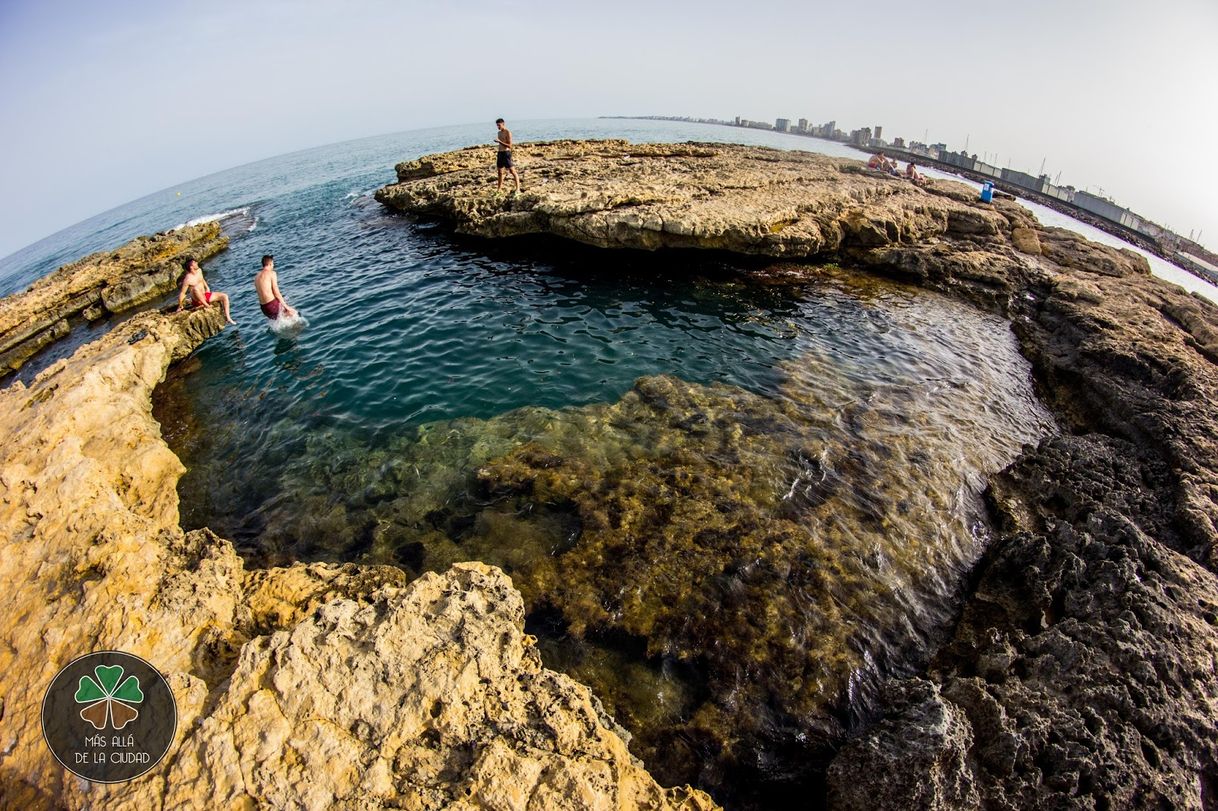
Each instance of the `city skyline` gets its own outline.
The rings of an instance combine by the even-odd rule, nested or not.
[[[1045,172],[1045,159],[1035,172],[1013,169],[1009,159],[1005,167],[990,163],[990,152],[969,152],[967,140],[963,147],[955,148],[943,142],[930,143],[896,136],[890,141],[883,138],[883,125],[855,128],[847,132],[836,126],[836,118],[816,126],[808,118],[791,119],[777,116],[773,124],[735,116],[733,120],[671,116],[645,116],[649,119],[684,121],[767,130],[842,142],[863,150],[886,149],[912,157],[930,160],[952,170],[964,170],[991,177],[1072,205],[1136,232],[1158,239],[1167,233],[1201,243],[1202,231],[1177,234],[1168,226],[1144,218],[1100,189],[1092,194],[1090,187],[1078,188],[1069,182],[1061,183],[1061,171],[1054,177]]]
[[[1209,86],[1218,71],[1218,5],[1200,0],[1180,0],[1149,13],[1133,0],[1060,4],[1036,0],[1017,6],[937,0],[916,7],[883,0],[861,15],[848,9],[763,0],[745,11],[727,2],[648,4],[625,0],[609,13],[551,1],[476,0],[458,5],[366,0],[341,6],[319,1],[179,5],[140,0],[102,6],[71,0],[16,0],[0,7],[0,167],[7,181],[0,199],[0,257],[112,207],[213,172],[296,150],[379,134],[505,117],[510,121],[713,110],[769,121],[784,115],[882,125],[885,133],[983,151],[990,161],[1035,174],[1044,161],[1046,173],[1112,198],[1181,234],[1197,231],[1218,243],[1218,207],[1208,201],[1218,170],[1196,144],[1218,126]]]

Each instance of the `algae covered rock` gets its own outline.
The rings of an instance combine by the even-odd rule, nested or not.
[[[609,712],[632,733],[631,747],[666,784],[696,781],[727,801],[750,802],[810,783],[853,722],[878,704],[877,687],[885,674],[916,666],[948,621],[965,572],[986,541],[980,492],[986,478],[1052,426],[1032,396],[1025,370],[1001,321],[970,312],[968,307],[902,288],[907,311],[927,310],[933,327],[898,309],[861,304],[861,313],[904,359],[878,378],[812,343],[777,370],[776,389],[766,393],[663,375],[640,378],[618,401],[562,409],[524,408],[490,418],[445,420],[372,442],[353,434],[319,428],[260,464],[277,476],[276,491],[225,531],[247,529],[250,558],[272,565],[302,558],[393,563],[414,574],[444,571],[459,560],[479,560],[502,568],[520,591],[547,661],[591,685]],[[191,491],[230,496],[223,464],[192,479]],[[160,411],[188,417],[190,405],[173,384]],[[859,285],[858,295],[881,295],[891,284]],[[901,318],[910,318],[930,333],[917,340]],[[980,344],[989,351],[969,357],[955,348]]]
[[[407,584],[399,568],[316,563],[249,572],[230,544],[207,530],[181,531],[176,486],[184,468],[165,444],[151,412],[151,394],[169,366],[223,327],[218,307],[171,316],[142,313],[42,372],[27,386],[20,381],[0,392],[0,425],[6,436],[0,467],[1,574],[7,586],[0,595],[0,681],[6,737],[0,796],[12,808],[334,807],[435,809],[509,804],[524,808],[714,808],[706,794],[686,788],[662,789],[627,750],[622,734],[585,687],[542,667],[533,639],[524,633],[522,601],[501,571],[474,563]],[[176,700],[179,726],[168,755],[149,775],[129,783],[93,784],[73,778],[55,761],[41,737],[40,710],[43,693],[58,669],[83,652],[118,649],[143,657],[164,673]]]

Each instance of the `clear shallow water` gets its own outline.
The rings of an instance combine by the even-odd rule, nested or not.
[[[773,804],[814,787],[817,764],[874,707],[882,677],[920,666],[953,615],[962,579],[987,540],[979,494],[985,479],[1051,428],[1006,324],[944,297],[839,271],[734,262],[708,254],[609,253],[530,242],[495,244],[457,239],[440,226],[388,214],[368,196],[402,159],[483,140],[488,128],[465,127],[371,139],[278,158],[186,184],[181,204],[173,190],[106,215],[72,255],[212,212],[242,209],[230,250],[204,265],[213,288],[232,292],[237,322],[173,371],[153,404],[167,440],[189,468],[180,486],[184,527],[210,527],[233,541],[255,566],[305,559],[388,562],[415,574],[473,558],[502,566],[524,594],[548,661],[586,680],[636,737],[632,746],[664,782],[695,781],[735,807]],[[514,127],[518,139],[623,135],[635,140],[734,139],[809,148],[825,142],[761,132],[659,122],[593,121]],[[272,335],[258,312],[251,281],[262,253],[275,253],[282,289],[311,323],[294,339]]]

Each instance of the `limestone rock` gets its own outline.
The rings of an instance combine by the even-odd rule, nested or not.
[[[1040,494],[1031,500],[1033,520],[1007,513],[1013,533],[991,553],[952,642],[941,653],[929,672],[933,683],[915,681],[890,708],[888,717],[842,750],[829,772],[831,796],[842,798],[844,807],[860,807],[868,794],[892,800],[880,807],[922,808],[955,807],[940,784],[969,786],[969,806],[1017,809],[1031,807],[1211,808],[1218,779],[1218,684],[1212,664],[1218,659],[1218,582],[1211,572],[1152,538],[1170,532],[1170,518],[1145,487],[1167,471],[1140,469],[1130,445],[1102,437],[1060,436],[995,483],[1005,512],[1013,491]],[[901,756],[909,765],[893,772]]]
[[[38,375],[28,387],[19,382],[0,392],[0,428],[6,437],[0,463],[0,574],[6,587],[0,592],[0,679],[5,733],[0,788],[6,808],[296,807],[309,808],[713,808],[707,795],[688,789],[663,789],[648,775],[587,689],[542,667],[532,638],[523,633],[523,604],[505,574],[481,564],[463,565],[405,586],[403,573],[395,567],[316,564],[249,572],[228,542],[207,531],[183,533],[178,524],[176,483],[184,468],[163,442],[151,412],[151,393],[169,366],[223,326],[218,307],[171,316],[142,313]],[[146,658],[166,674],[179,706],[178,736],[163,764],[131,784],[91,785],[73,778],[55,762],[42,740],[39,714],[43,691],[59,668],[80,654],[101,649],[121,649]]]
[[[1008,316],[1048,404],[1068,432],[1031,448],[990,486],[989,499],[999,535],[975,570],[959,623],[925,672],[894,682],[880,721],[861,724],[827,770],[829,796],[845,805],[885,800],[902,807],[1215,807],[1218,795],[1218,418],[1218,309],[1151,276],[1138,256],[1040,225],[1013,201],[978,204],[959,183],[921,187],[867,173],[848,161],[745,147],[568,142],[521,148],[527,192],[516,198],[492,194],[489,149],[469,150],[407,164],[377,198],[393,208],[450,218],[461,231],[490,237],[543,232],[602,246],[720,248],[753,255],[829,258],[957,295]],[[34,379],[1,391],[0,600],[0,679],[5,737],[0,752],[0,793],[11,808],[158,807],[188,803],[220,807],[710,807],[705,794],[657,787],[585,689],[540,667],[531,639],[520,630],[521,601],[496,569],[464,564],[405,586],[397,568],[311,564],[249,573],[230,545],[210,532],[180,532],[175,487],[182,466],[160,439],[149,396],[168,366],[221,327],[214,309],[170,317],[142,314]],[[180,735],[164,765],[134,784],[90,787],[65,776],[42,744],[37,712],[45,685],[69,658],[104,646],[130,650],[164,669],[179,701]],[[23,307],[0,306],[6,336],[36,313],[39,325],[4,350],[104,303],[94,283],[77,289],[62,279],[30,291]]]
[[[994,481],[989,497],[1001,532],[974,574],[978,587],[965,599],[963,619],[926,673],[894,686],[882,721],[858,730],[828,769],[829,796],[847,807],[1218,807],[1218,613],[1218,308],[1153,276],[1141,255],[1093,243],[1064,229],[1045,228],[1012,200],[981,204],[959,183],[933,183],[924,189],[868,173],[849,161],[746,147],[685,145],[711,154],[677,153],[675,146],[607,143],[526,145],[519,152],[527,190],[518,197],[497,197],[490,191],[489,155],[473,149],[399,168],[399,181],[377,193],[387,207],[448,219],[462,232],[486,236],[547,233],[600,246],[715,248],[750,254],[825,259],[908,280],[958,296],[1008,316],[1047,403],[1070,433],[1026,450],[1021,460]]]
[[[96,253],[62,267],[32,284],[25,292],[0,299],[0,375],[16,370],[35,353],[69,333],[72,321],[93,321],[107,314],[125,311],[163,295],[174,288],[182,271],[181,262],[188,254],[202,261],[226,249],[228,242],[221,234],[219,223],[212,222],[146,237],[139,237],[114,250]]]
[[[1042,251],[1041,245],[1034,229],[1025,227],[1017,227],[1012,229],[1011,236],[1012,242],[1017,249],[1024,253],[1032,255],[1040,255]]]
[[[939,181],[920,187],[902,179],[865,171],[859,162],[799,152],[721,144],[630,144],[624,141],[561,141],[520,145],[516,156],[525,173],[526,192],[511,197],[495,192],[491,149],[473,148],[423,158],[397,166],[399,182],[378,190],[375,197],[387,207],[402,211],[439,216],[454,222],[460,232],[491,237],[549,233],[597,246],[654,249],[663,247],[719,249],[775,257],[810,257],[830,254],[852,245],[871,247],[892,242],[921,241],[945,234],[990,236],[1010,230],[1008,220],[989,206],[964,200],[960,184]]]
[[[891,718],[876,725],[868,735],[849,741],[829,768],[829,803],[833,808],[866,810],[882,808],[934,811],[953,811],[980,807],[980,800],[968,761],[975,742],[972,728],[965,714],[956,706],[942,697],[934,684],[922,680],[912,679],[905,682],[895,682],[889,686],[888,711]]]

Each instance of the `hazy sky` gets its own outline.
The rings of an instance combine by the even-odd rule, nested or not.
[[[213,171],[311,146],[395,131],[486,120],[647,114],[836,120],[843,129],[881,124],[885,137],[928,138],[994,158],[997,165],[1058,175],[1064,183],[1102,193],[1183,233],[1204,228],[1202,242],[1218,247],[1218,161],[1205,152],[1218,129],[1218,0],[948,1],[846,3],[626,0],[605,3],[464,1],[230,2],[75,2],[0,0],[0,256],[108,208]]]

